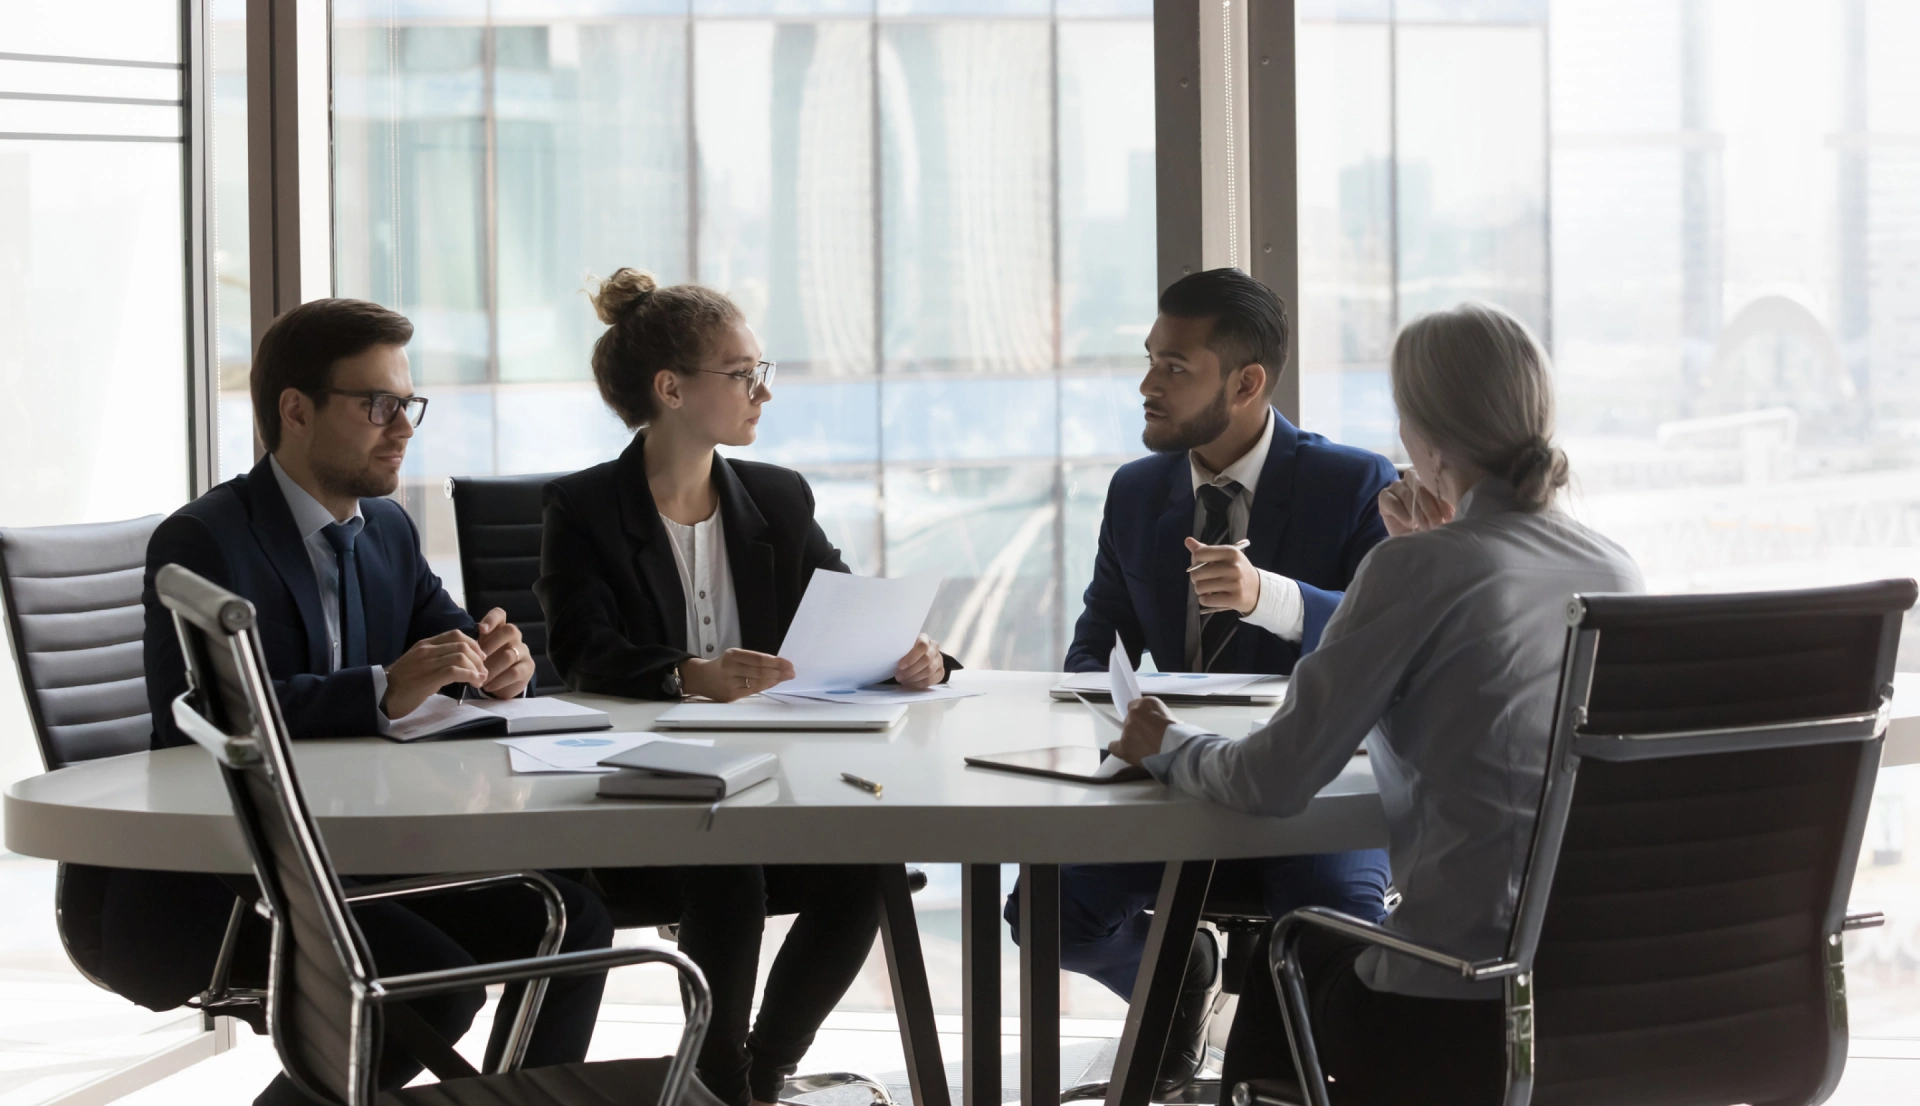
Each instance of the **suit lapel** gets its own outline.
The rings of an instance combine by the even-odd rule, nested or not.
[[[270,459],[263,459],[250,473],[246,485],[251,504],[251,523],[257,540],[290,593],[301,618],[307,641],[307,672],[324,672],[330,656],[317,580],[310,559],[271,467]]]
[[[644,434],[637,434],[617,462],[616,473],[622,528],[632,545],[634,562],[642,585],[647,589],[662,620],[666,643],[682,650],[686,650],[686,605],[672,548],[651,493],[644,466]]]
[[[391,663],[405,651],[404,624],[396,629],[395,617],[411,620],[411,587],[406,594],[392,594],[401,578],[376,530],[376,512],[368,512],[363,504],[362,511],[366,521],[355,547],[369,662],[374,664]]]
[[[1296,453],[1299,439],[1299,432],[1276,409],[1273,413],[1274,432],[1249,514],[1248,537],[1250,545],[1246,555],[1255,566],[1270,571],[1279,571],[1280,552],[1290,523]]]
[[[1258,568],[1290,576],[1282,568],[1282,551],[1291,522],[1291,506],[1299,432],[1276,409],[1272,413],[1274,431],[1250,511],[1247,536],[1249,540],[1248,559]],[[1257,651],[1264,634],[1243,627],[1226,650],[1226,658],[1230,663],[1217,666],[1218,671],[1258,672]]]
[[[1156,523],[1152,565],[1152,592],[1155,597],[1155,633],[1149,633],[1149,649],[1153,652],[1156,664],[1163,671],[1182,671],[1186,664],[1186,624],[1190,582],[1186,569],[1192,561],[1184,542],[1193,533],[1195,502],[1186,453],[1170,455],[1163,509]]]
[[[719,499],[732,584],[744,648],[775,654],[780,647],[785,622],[778,607],[774,576],[774,548],[768,540],[769,526],[729,463],[716,453],[712,477]]]

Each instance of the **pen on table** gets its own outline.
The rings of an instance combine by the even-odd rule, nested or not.
[[[1232,543],[1228,547],[1238,550],[1243,550],[1249,547],[1251,541],[1247,539],[1242,539]],[[1191,573],[1206,562],[1198,562],[1190,565],[1185,571]]]
[[[877,797],[881,797],[883,790],[883,785],[843,771],[840,778],[845,782],[852,785]]]

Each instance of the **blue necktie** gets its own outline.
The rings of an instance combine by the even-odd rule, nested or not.
[[[342,669],[368,665],[363,605],[354,544],[360,530],[350,522],[332,523],[321,531],[337,554],[340,609],[339,617],[342,646]]]
[[[1233,501],[1243,486],[1231,481],[1225,486],[1203,485],[1196,491],[1204,512],[1198,541],[1206,545],[1225,545],[1231,541],[1230,509]],[[1233,638],[1240,622],[1240,616],[1236,611],[1224,610],[1201,614],[1200,619],[1200,643],[1198,671],[1211,672],[1229,641]]]

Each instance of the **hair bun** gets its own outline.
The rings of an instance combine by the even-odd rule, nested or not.
[[[602,323],[611,326],[633,310],[656,290],[658,285],[653,275],[645,271],[623,266],[611,276],[602,281],[590,297],[597,316]]]
[[[1515,490],[1517,499],[1528,508],[1536,510],[1551,502],[1557,490],[1569,482],[1569,467],[1565,454],[1543,437],[1536,436],[1523,443],[1515,452],[1508,466],[1507,479]]]

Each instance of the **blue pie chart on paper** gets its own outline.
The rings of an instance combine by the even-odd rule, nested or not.
[[[1176,678],[1188,680],[1204,679],[1206,674],[1190,673],[1181,674]]]
[[[857,689],[831,689],[824,693],[831,695],[852,695],[857,694]]]
[[[556,742],[556,745],[564,747],[590,747],[605,746],[615,744],[612,740],[604,738],[583,738],[562,739]]]

